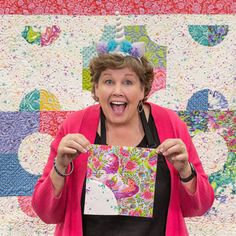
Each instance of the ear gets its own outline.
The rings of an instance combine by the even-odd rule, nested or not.
[[[98,99],[98,91],[97,93],[98,87],[98,83],[95,83],[94,86],[94,96],[98,102],[99,97]]]
[[[143,85],[141,85],[140,101],[141,99],[143,102],[143,100],[145,96],[145,86]]]
[[[96,93],[98,89],[98,83],[95,83],[94,86],[94,92]]]

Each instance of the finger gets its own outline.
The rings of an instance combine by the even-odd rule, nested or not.
[[[62,153],[62,155],[75,155],[77,153],[77,149],[69,147],[63,147],[62,149],[61,147],[60,153]]]
[[[188,156],[183,154],[177,155],[174,154],[166,156],[166,158],[171,164],[175,166],[175,169],[176,167],[178,171],[179,170],[183,168],[184,165],[185,167],[187,162],[188,164]]]
[[[163,153],[168,149],[176,144],[176,140],[174,139],[168,139],[166,140],[158,146],[157,151],[159,153]]]
[[[180,150],[176,152],[182,153],[180,152],[185,152],[186,150],[185,145],[181,139],[168,139],[164,141],[158,148],[162,153],[166,152],[168,149],[176,145],[177,145],[179,149]]]
[[[71,134],[67,135],[64,139],[63,138],[62,145],[77,149],[77,150],[81,152],[85,152],[89,149],[90,143],[83,135],[79,134]]]
[[[169,155],[164,157],[171,163],[172,165],[174,161],[173,160],[174,155]]]
[[[73,138],[74,141],[84,148],[84,149],[89,150],[91,145],[88,139],[83,135],[79,134],[75,134]]]
[[[84,153],[88,152],[87,151],[86,147],[84,147],[83,143],[79,142],[81,143],[79,143],[74,140],[69,140],[66,144],[66,146],[74,149],[78,151],[79,154],[79,152]]]
[[[181,154],[177,155],[173,155],[172,158],[173,163],[174,162],[178,161],[179,162],[183,162],[184,163],[188,161],[188,156],[185,154]]]
[[[185,153],[186,151],[185,146],[181,144],[178,143],[170,147],[163,152],[163,155],[168,156],[166,155],[176,154]]]

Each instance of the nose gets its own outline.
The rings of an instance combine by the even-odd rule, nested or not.
[[[117,95],[115,96],[119,95],[119,96],[123,94],[122,92],[122,88],[121,84],[117,84],[119,83],[115,84],[115,86],[113,88],[113,95]]]

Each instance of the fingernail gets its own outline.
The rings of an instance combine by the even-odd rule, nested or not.
[[[93,148],[91,147],[93,146],[89,145],[87,147],[86,145],[86,150],[89,151]]]
[[[161,153],[160,149],[158,147],[156,150],[158,154]]]

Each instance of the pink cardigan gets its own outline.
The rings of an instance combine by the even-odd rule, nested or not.
[[[62,137],[69,133],[83,133],[92,143],[94,142],[100,115],[100,105],[93,105],[83,110],[72,113],[66,120],[61,127],[54,141],[52,142],[50,155],[42,176],[36,184],[32,199],[32,205],[35,211],[42,220],[47,223],[56,225],[55,235],[74,236],[83,236],[82,230],[81,196],[85,175],[86,174],[87,154],[82,154],[74,161],[75,169],[71,176],[66,178],[66,183],[61,194],[57,199],[54,195],[54,189],[49,174],[52,168],[54,159],[56,155],[58,145]],[[203,169],[195,148],[188,133],[186,125],[178,117],[174,111],[150,103],[152,113],[157,129],[159,137],[161,142],[168,138],[181,138],[185,143],[187,147],[189,155],[189,160],[195,167],[197,174],[197,188],[194,194],[189,193],[180,181],[177,172],[171,164],[167,161],[171,177],[171,192],[167,219],[166,232],[166,236],[187,236],[188,234],[184,219],[186,217],[198,216],[202,215],[210,208],[213,203],[214,197],[214,192]]]

